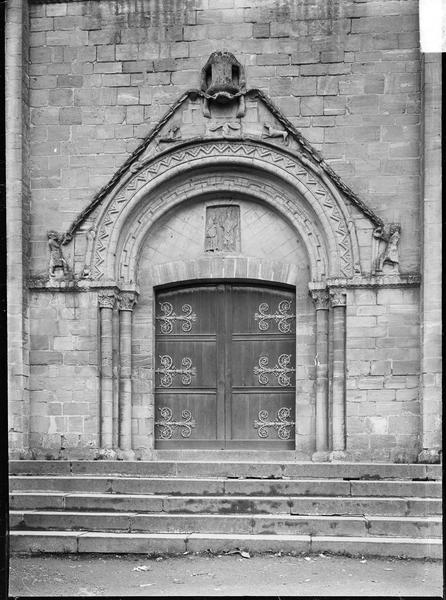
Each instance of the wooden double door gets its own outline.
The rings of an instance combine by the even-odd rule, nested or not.
[[[217,283],[191,286],[159,291],[156,296],[155,385],[155,448],[270,449],[295,449],[295,365],[296,353],[295,294],[291,289],[260,285],[244,285],[232,283]]]

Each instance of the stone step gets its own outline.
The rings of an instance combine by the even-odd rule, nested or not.
[[[154,494],[230,496],[236,495],[307,496],[366,496],[441,497],[441,481],[347,481],[340,479],[298,479],[290,480],[250,479],[202,478],[158,477],[139,477],[69,476],[27,476],[17,475],[10,478],[10,491],[28,490],[73,492],[77,491],[119,494]]]
[[[442,511],[442,499],[419,497],[386,497],[360,496],[352,497],[308,496],[304,497],[282,496],[186,496],[175,497],[167,495],[77,493],[16,491],[11,494],[9,504],[11,510],[50,509],[56,510],[132,512],[154,513],[161,512],[172,514],[178,513],[201,514],[267,514],[298,515],[345,515],[430,516],[440,515]]]
[[[181,534],[169,533],[163,534],[99,532],[77,532],[55,531],[48,532],[22,531],[11,531],[10,536],[10,548],[12,552],[40,553],[44,552],[61,553],[103,553],[182,554],[186,552],[201,552],[209,550],[218,553],[239,549],[257,553],[267,552],[300,553],[312,553],[329,552],[337,554],[373,556],[402,556],[410,558],[421,558],[442,559],[442,542],[437,539],[422,539],[398,537],[332,536],[292,535],[280,534],[275,535],[249,534],[217,534],[201,533]]]
[[[420,538],[441,538],[441,517],[381,517],[365,515],[361,516],[340,516],[256,515],[212,515],[168,514],[164,513],[144,514],[133,512],[84,512],[62,511],[19,511],[11,510],[10,515],[10,529],[47,530],[101,531],[163,533],[222,533],[269,534],[367,536],[390,536]]]
[[[217,462],[203,461],[137,461],[133,462],[119,461],[65,461],[21,460],[9,462],[10,475],[114,475],[140,477],[161,476],[205,478],[209,477],[262,478],[280,479],[284,477],[294,479],[303,478],[368,479],[372,480],[387,479],[419,479],[442,480],[442,465],[370,463],[321,463],[285,461],[276,462],[238,461],[222,461]]]

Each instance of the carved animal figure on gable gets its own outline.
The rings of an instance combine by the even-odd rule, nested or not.
[[[173,142],[181,139],[181,134],[180,125],[177,123],[173,123],[169,129],[166,135],[159,138],[159,143],[164,143]]]
[[[288,133],[287,131],[278,129],[269,123],[264,123],[263,127],[269,132],[267,133],[262,133],[263,137],[269,138],[273,138],[282,137],[283,142],[288,145]]]

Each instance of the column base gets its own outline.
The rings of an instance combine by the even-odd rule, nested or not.
[[[116,460],[129,461],[134,461],[136,460],[136,456],[134,451],[132,450],[124,450],[118,449],[116,452]]]
[[[329,456],[330,463],[331,462],[341,461],[345,461],[348,459],[346,451],[338,450],[336,451],[332,451]]]
[[[312,454],[312,461],[315,462],[328,462],[329,460],[329,455],[330,455],[329,451],[317,451]]]
[[[97,456],[97,460],[117,460],[117,454],[115,450],[106,448],[108,449],[100,449],[98,452]]]
[[[22,449],[16,448],[10,448],[8,454],[8,459],[11,460],[34,460],[35,456],[33,452],[29,449],[21,448]]]
[[[135,451],[135,458],[136,460],[149,461],[153,460],[154,455],[154,451],[153,449],[141,448],[136,448]]]
[[[442,451],[439,449],[423,449],[418,455],[418,463],[429,464],[436,464],[441,463],[441,457]]]

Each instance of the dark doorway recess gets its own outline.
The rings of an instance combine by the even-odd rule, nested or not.
[[[296,332],[295,295],[293,288],[276,287],[258,284],[214,283],[162,290],[157,293],[155,315],[156,338],[155,357],[155,432],[156,448],[260,449],[265,450],[294,449]]]

